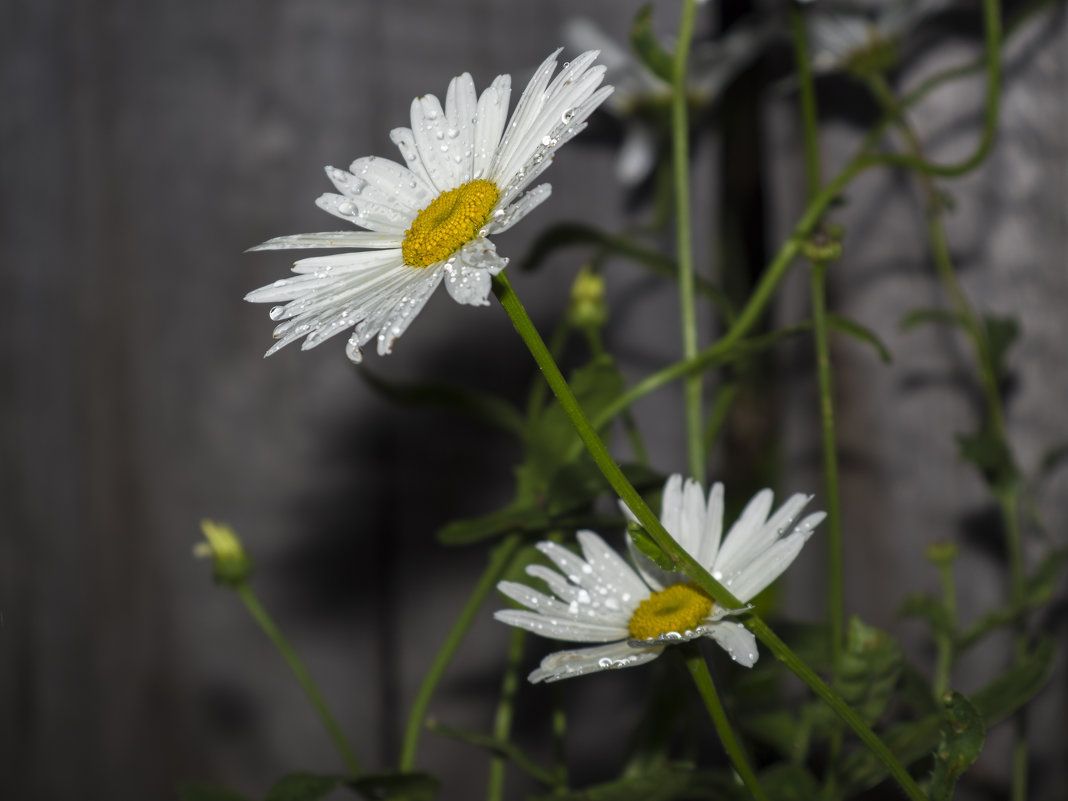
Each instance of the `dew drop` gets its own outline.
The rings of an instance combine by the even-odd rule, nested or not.
[[[450,128],[446,131],[449,138],[455,138],[459,135],[459,130],[455,128]]]
[[[285,312],[285,306],[273,306],[269,311],[269,316],[271,320],[276,321],[281,319]]]
[[[446,144],[441,144],[439,150],[443,153],[447,153],[449,149],[448,145]]]
[[[445,136],[445,132],[439,129],[437,130],[436,130],[434,134],[435,138],[439,140],[443,140]]]
[[[356,207],[351,202],[343,201],[337,205],[337,212],[346,216],[353,216],[356,212]]]

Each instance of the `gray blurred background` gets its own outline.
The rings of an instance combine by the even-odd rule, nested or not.
[[[463,418],[387,404],[346,361],[341,336],[306,354],[294,346],[263,362],[272,323],[242,295],[285,274],[289,255],[241,253],[269,236],[337,228],[312,202],[329,187],[321,167],[369,154],[394,156],[388,130],[406,123],[412,96],[444,92],[449,77],[470,70],[480,90],[498,73],[512,72],[516,98],[534,66],[560,44],[564,20],[582,13],[622,42],[639,2],[363,2],[359,0],[172,2],[9,0],[0,7],[0,244],[7,289],[0,354],[0,799],[172,799],[178,780],[212,780],[255,796],[291,769],[339,770],[330,743],[286,668],[236,599],[210,583],[209,566],[191,557],[203,516],[232,523],[257,561],[255,587],[321,683],[366,766],[392,765],[414,690],[485,560],[481,549],[444,550],[431,534],[450,519],[489,512],[508,501],[517,448]],[[926,659],[921,628],[893,616],[906,593],[937,588],[922,546],[946,538],[963,543],[960,613],[966,622],[1002,602],[1006,591],[1000,558],[970,538],[988,517],[989,501],[975,472],[957,459],[952,435],[976,424],[970,356],[962,340],[933,329],[901,334],[896,323],[908,309],[943,303],[926,254],[919,192],[907,176],[884,170],[857,180],[837,218],[847,229],[846,258],[832,270],[831,307],[872,327],[895,353],[889,368],[853,341],[835,341],[849,609],[902,637],[915,658]],[[1033,471],[1047,447],[1068,439],[1068,22],[1060,11],[1027,25],[1006,50],[1001,136],[988,164],[967,179],[944,184],[958,201],[947,225],[966,289],[979,308],[1018,316],[1023,334],[1013,350],[1009,431],[1024,471]],[[719,130],[701,137],[695,166],[700,270],[715,277],[721,218],[739,217],[755,274],[804,207],[795,98],[786,81],[766,82],[790,64],[781,48],[740,78]],[[461,381],[520,399],[531,377],[531,361],[499,307],[461,308],[440,291],[386,360],[369,354],[369,369],[395,380]],[[619,191],[614,172],[618,133],[604,120],[561,152],[549,173],[554,197],[497,245],[516,262],[543,227],[568,219],[615,230],[643,213]],[[819,491],[818,418],[808,342],[786,350],[765,398],[732,427],[743,446],[748,425],[781,444],[781,491]],[[679,356],[675,289],[620,262],[606,271],[615,307],[605,338],[633,379]],[[573,707],[570,757],[578,777],[606,779],[620,755],[611,731],[632,726],[637,702],[618,698],[642,679],[613,673],[563,690]],[[488,729],[508,633],[490,619],[490,602],[430,710],[445,723]],[[933,159],[952,160],[972,150],[984,85],[978,76],[941,92],[913,115]],[[1066,687],[1062,668],[1034,713],[1036,797],[1054,798],[1065,786]],[[850,154],[873,110],[843,78],[821,82],[827,174]],[[638,404],[655,467],[666,473],[685,469],[679,393],[672,388]],[[553,326],[584,252],[563,250],[535,275],[511,274],[543,332]],[[486,757],[427,733],[419,763],[444,777],[447,799],[482,795]],[[899,79],[903,85],[979,52],[975,14],[949,17],[947,43],[921,51]],[[817,536],[789,575],[783,612],[806,620],[822,615],[823,553]],[[1051,538],[1063,544],[1068,517],[1068,471],[1061,469],[1040,489],[1038,507]],[[965,691],[1010,659],[1007,643],[995,641],[954,678]],[[807,279],[800,267],[777,295],[776,321],[805,316]],[[749,2],[703,6],[702,34],[743,15]],[[731,484],[737,447],[716,454],[716,476]],[[664,1],[655,12],[659,31],[674,30],[678,3]],[[997,792],[1006,760],[990,756],[979,768]],[[991,733],[989,753],[1004,756],[1004,727]]]

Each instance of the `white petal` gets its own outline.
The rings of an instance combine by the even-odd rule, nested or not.
[[[482,306],[489,305],[488,297],[491,287],[491,277],[487,271],[470,267],[461,263],[446,263],[444,269],[446,290],[455,301],[463,305]]]
[[[708,626],[707,636],[715,640],[730,655],[733,660],[746,667],[752,667],[758,659],[758,653],[756,640],[753,634],[741,624],[733,621],[722,621]]]
[[[402,236],[374,232],[356,231],[342,231],[298,234],[276,237],[249,249],[250,251],[315,248],[399,248],[403,240]]]
[[[507,231],[550,196],[551,192],[551,184],[541,184],[527,192],[509,206],[494,213],[484,229],[487,235],[491,235]]]
[[[706,503],[703,489],[700,483],[693,479],[688,479],[684,482],[680,508],[680,527],[677,533],[671,532],[686,552],[697,560],[704,535],[705,523],[705,511]]]
[[[526,572],[531,576],[545,581],[553,593],[567,605],[568,615],[582,620],[597,620],[606,624],[618,625],[625,631],[633,611],[642,598],[636,598],[632,604],[624,603],[620,598],[592,593],[583,587],[571,583],[558,573],[543,565],[527,565]]]
[[[451,81],[446,95],[445,112],[447,124],[446,139],[451,149],[448,156],[455,162],[458,155],[460,159],[458,163],[461,183],[472,180],[472,162],[474,151],[474,119],[476,115],[478,99],[471,75],[465,72]]]
[[[563,49],[559,47],[538,67],[522,93],[507,125],[490,170],[491,178],[500,186],[511,177],[511,173],[505,173],[502,168],[512,156],[518,142],[531,125],[544,100],[543,93],[556,66],[556,58]]]
[[[633,610],[639,602],[648,596],[648,592],[639,590],[641,597],[636,597],[635,590],[637,586],[633,581],[638,577],[624,573],[617,575],[610,575],[604,570],[596,569],[584,560],[559,544],[548,541],[538,542],[536,547],[551,560],[570,582],[586,590],[601,604],[613,610]]]
[[[716,570],[724,574],[738,573],[780,538],[789,533],[798,515],[812,497],[801,494],[794,494],[765,522],[755,531],[751,532],[727,558],[719,557],[715,566]]]
[[[602,646],[556,652],[545,657],[542,661],[540,667],[529,674],[528,680],[534,684],[543,681],[551,682],[605,670],[630,667],[646,663],[658,657],[664,648],[635,649],[622,642]]]
[[[417,173],[389,159],[370,156],[354,160],[349,169],[354,180],[348,184],[353,197],[365,197],[370,200],[403,209],[413,220],[417,212],[429,205],[436,195],[432,188]]]
[[[773,501],[773,492],[769,489],[763,489],[752,497],[725,537],[716,559],[715,569],[726,573],[734,563],[734,556],[745,549],[751,536],[757,532],[764,523]]]
[[[411,128],[419,156],[431,179],[433,185],[438,193],[454,188],[464,182],[462,167],[454,158],[462,153],[456,146],[455,141],[447,136],[449,125],[439,101],[436,96],[429,94],[413,100],[411,106]]]
[[[811,533],[811,529],[806,532],[796,531],[787,537],[776,542],[749,563],[739,573],[723,575],[723,582],[740,601],[747,602],[763,590],[783,572],[796,558]]]
[[[716,560],[721,540],[724,508],[724,485],[717,481],[712,487],[709,493],[705,517],[705,528],[699,553],[694,556],[700,564],[707,569],[711,570]]]
[[[507,116],[511,80],[509,75],[499,75],[483,93],[479,99],[477,109],[477,122],[475,128],[472,173],[473,178],[485,178],[488,174],[499,144]]]
[[[656,162],[656,139],[654,130],[640,121],[634,121],[627,124],[617,159],[616,173],[619,180],[624,186],[637,186],[653,169]]]
[[[412,130],[404,127],[397,127],[390,132],[390,138],[400,151],[407,167],[436,192],[435,185],[420,157]]]
[[[640,602],[649,595],[648,587],[614,549],[607,545],[600,536],[591,531],[579,531],[576,535],[587,563],[594,571],[603,584],[615,588],[614,594],[621,600],[628,612],[632,612]]]
[[[339,218],[372,230],[400,236],[410,226],[411,217],[399,210],[366,200],[355,201],[343,195],[329,193],[325,193],[316,199],[316,205]]]
[[[383,324],[378,334],[378,355],[386,355],[392,352],[393,345],[423,308],[439,284],[444,273],[440,267],[422,268],[431,270],[432,274],[425,279],[413,284],[408,294],[401,297]]]
[[[578,621],[568,617],[555,617],[532,611],[508,609],[495,612],[494,618],[504,623],[521,628],[544,637],[560,640],[582,642],[611,642],[619,639],[627,634],[626,628],[615,626]]]
[[[677,473],[671,475],[666,481],[662,495],[660,521],[667,531],[676,541],[680,541],[682,513],[682,495],[683,477]]]

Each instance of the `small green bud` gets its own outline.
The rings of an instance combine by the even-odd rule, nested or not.
[[[235,587],[245,582],[251,573],[252,563],[236,534],[230,527],[208,520],[201,520],[201,528],[206,540],[194,546],[194,555],[199,558],[211,558],[213,562],[213,576],[216,582],[231,587]]]
[[[955,542],[940,542],[929,545],[926,550],[925,555],[929,562],[937,566],[951,565],[959,556],[959,549]]]
[[[813,233],[809,239],[802,244],[802,252],[805,258],[814,263],[825,264],[835,261],[841,258],[843,250],[841,242],[842,232],[841,226],[832,225]]]
[[[608,314],[605,292],[605,282],[602,276],[586,266],[579,271],[572,285],[567,317],[570,325],[577,328],[599,328],[605,324]]]
[[[629,521],[627,525],[627,532],[639,551],[649,558],[661,569],[672,571],[676,569],[674,561],[670,555],[663,550],[641,525],[633,521]]]

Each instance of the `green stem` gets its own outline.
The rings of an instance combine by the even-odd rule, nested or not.
[[[558,787],[567,787],[568,777],[566,758],[566,741],[567,719],[563,696],[563,689],[561,685],[555,683],[552,688],[552,716],[551,720],[552,740],[552,749],[555,766],[553,773]]]
[[[936,673],[933,687],[934,697],[940,700],[948,688],[953,661],[955,656],[953,632],[957,630],[958,623],[955,586],[953,572],[953,560],[947,559],[937,563],[942,594],[942,598],[950,623],[950,631],[937,634],[937,658]]]
[[[753,798],[759,801],[768,801],[768,797],[764,792],[747,760],[745,753],[734,733],[718,695],[706,662],[695,643],[687,643],[681,649],[687,667],[714,725],[725,750],[735,769]]]
[[[740,389],[740,383],[734,380],[720,384],[720,385],[707,422],[705,426],[705,446],[707,451],[713,448],[721,430],[725,424],[734,401]]]
[[[618,495],[657,544],[674,559],[680,570],[727,608],[744,608],[744,604],[738,599],[675,541],[619,468],[589,421],[514,291],[503,271],[493,278],[493,290],[575,428],[597,466]],[[914,801],[928,801],[908,773],[878,737],[857,715],[847,703],[810,668],[754,613],[750,612],[745,624],[768,649],[805,683],[845,722],[872,751]]]
[[[353,749],[327,705],[318,687],[310,673],[291,645],[266,611],[251,588],[247,583],[240,583],[233,588],[250,613],[286,661],[321,720],[351,776],[360,775],[361,767]]]
[[[689,128],[687,115],[686,72],[696,13],[696,0],[684,0],[677,43],[674,54],[672,92],[672,147],[673,155],[680,311],[684,359],[691,359],[697,355],[698,343],[694,285],[695,280],[692,247],[688,144]],[[694,479],[704,483],[705,475],[704,439],[702,435],[702,389],[703,375],[696,373],[687,376],[684,387],[685,410],[690,473]]]
[[[439,682],[476,617],[483,602],[509,564],[521,542],[520,534],[510,534],[491,550],[488,564],[436,656],[418,691],[407,722],[399,764],[401,772],[413,770],[420,735],[424,725],[427,709]]]
[[[512,629],[505,671],[502,680],[501,691],[494,722],[493,735],[498,741],[507,742],[510,733],[513,716],[515,698],[519,685],[519,665],[522,658],[526,633],[521,629]],[[500,755],[494,755],[491,760],[488,780],[487,801],[502,801],[506,775],[506,758]]]

